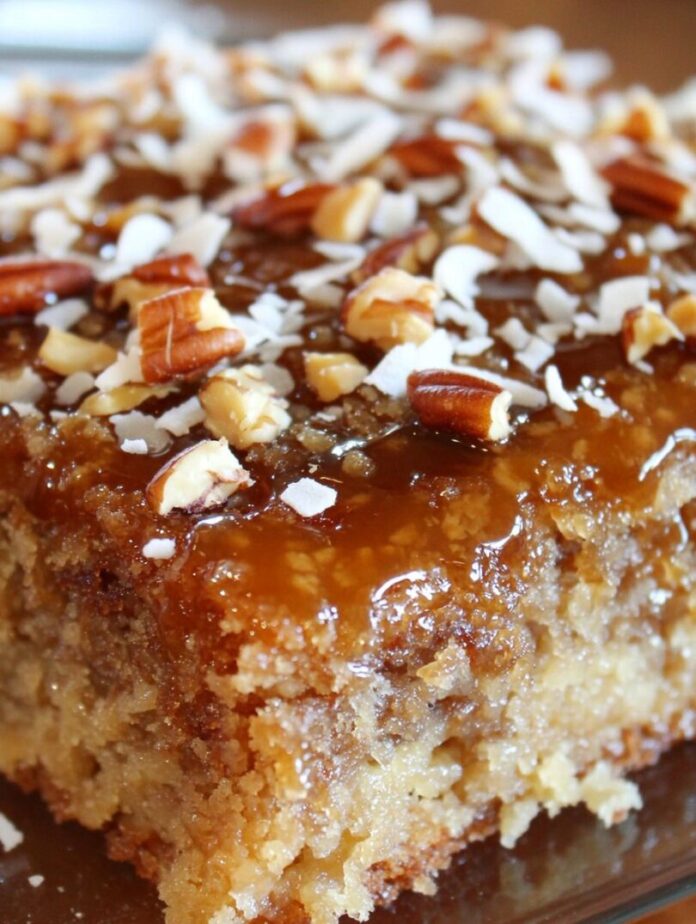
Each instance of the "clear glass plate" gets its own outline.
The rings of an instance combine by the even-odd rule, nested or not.
[[[696,893],[696,744],[678,747],[658,764],[635,775],[646,802],[642,812],[632,814],[623,824],[606,829],[584,809],[568,810],[555,819],[539,818],[513,851],[504,850],[492,839],[472,846],[458,857],[450,870],[440,876],[438,895],[431,897],[408,895],[374,915],[370,924],[576,924],[583,922],[614,924],[634,920],[665,904]],[[2,924],[142,924],[162,924],[164,918],[152,887],[138,879],[129,867],[106,859],[102,838],[73,824],[55,825],[38,798],[26,796],[7,783],[0,783],[0,811],[7,815],[25,835],[24,843],[0,858],[0,904]],[[46,880],[34,888],[27,877],[39,874]]]

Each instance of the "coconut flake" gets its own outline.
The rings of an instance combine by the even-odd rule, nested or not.
[[[513,397],[512,403],[524,407],[535,409],[545,406],[548,402],[545,392],[518,380],[507,377],[483,368],[471,366],[456,366],[458,370],[467,374],[478,377],[495,384],[511,393]]]
[[[5,853],[9,853],[24,841],[24,835],[13,823],[7,816],[0,812],[0,842]]]
[[[547,278],[540,281],[534,293],[534,299],[547,319],[552,322],[563,322],[571,319],[580,302],[580,296],[572,295],[555,281]]]
[[[583,265],[578,252],[560,241],[544,223],[533,209],[518,196],[503,187],[495,187],[487,190],[477,205],[478,211],[481,216],[492,228],[505,237],[515,242],[520,248],[539,268],[563,274],[580,272]]]
[[[30,226],[37,252],[51,258],[59,258],[65,255],[82,233],[80,227],[69,219],[63,210],[55,208],[46,208],[33,216]]]
[[[174,556],[176,549],[176,544],[174,539],[168,538],[152,538],[142,547],[142,553],[144,557],[155,560],[166,560],[170,559]]]
[[[657,224],[645,236],[645,242],[650,250],[656,253],[664,253],[673,251],[685,246],[693,241],[692,235],[685,233],[679,233],[672,226],[665,224]]]
[[[179,437],[186,434],[205,419],[205,413],[197,396],[193,396],[181,404],[166,411],[156,420],[155,425],[157,429],[166,431],[172,435]]]
[[[81,397],[94,388],[95,379],[93,375],[84,371],[79,371],[69,375],[56,390],[55,395],[55,400],[58,405],[65,406],[75,404]]]
[[[406,393],[407,379],[411,372],[428,368],[451,368],[454,351],[454,340],[445,329],[438,329],[418,347],[412,343],[399,344],[387,352],[379,363],[365,379],[365,383],[373,386],[383,393],[393,397],[403,397]]]
[[[32,888],[37,888],[43,884],[45,880],[44,876],[40,874],[32,874],[27,877],[28,882]]]
[[[148,451],[153,452],[160,452],[168,446],[170,437],[161,429],[157,429],[157,419],[153,416],[144,414],[136,409],[127,413],[114,415],[108,418],[114,427],[116,435],[121,443],[127,440],[143,440],[146,444]]]
[[[415,224],[418,214],[418,200],[412,191],[407,190],[399,193],[385,191],[381,195],[371,220],[370,229],[373,233],[383,238],[389,238],[396,237],[406,232]]]
[[[476,283],[477,277],[490,272],[499,265],[498,259],[492,254],[474,246],[466,245],[455,245],[444,250],[435,262],[433,273],[434,281],[448,294],[458,302],[466,307],[473,307],[473,297],[480,291]]]
[[[89,312],[89,305],[82,299],[73,298],[61,301],[42,310],[34,316],[34,324],[43,325],[65,331],[71,328]]]
[[[138,264],[146,263],[151,260],[170,243],[172,235],[172,229],[170,224],[158,215],[147,213],[141,213],[130,218],[123,227],[119,235],[116,247],[115,262],[120,267],[128,269]]]
[[[558,369],[556,365],[551,364],[546,367],[545,374],[545,385],[547,393],[551,402],[563,410],[570,412],[578,411],[577,404],[564,386]]]
[[[551,154],[559,169],[565,185],[570,194],[581,203],[601,209],[607,210],[609,206],[608,201],[608,185],[595,171],[588,157],[578,144],[568,139],[564,139],[554,143],[551,148]]]
[[[311,478],[302,478],[288,485],[280,495],[280,499],[300,515],[309,518],[322,513],[334,505],[337,499],[337,490]]]
[[[32,369],[28,367],[24,367],[18,376],[6,376],[0,377],[0,404],[8,404],[14,402],[21,402],[32,404],[39,400],[45,391],[45,385],[42,378]]]
[[[451,118],[440,118],[435,124],[435,133],[441,138],[452,141],[459,141],[480,146],[487,146],[494,143],[494,135],[487,129],[474,123]]]
[[[590,407],[598,412],[602,418],[609,418],[620,412],[619,406],[609,397],[595,394],[592,390],[581,390],[578,394],[578,398]]]
[[[321,179],[327,182],[339,182],[349,175],[357,172],[386,151],[398,135],[401,128],[401,119],[390,111],[385,109],[377,116],[370,119],[359,127],[343,140],[335,144],[327,160],[322,164],[317,165],[317,171]]]
[[[515,317],[510,317],[506,322],[494,330],[495,335],[501,339],[514,350],[523,350],[529,343],[532,337],[519,319]]]
[[[141,352],[139,347],[133,347],[126,353],[119,352],[116,361],[102,372],[95,380],[96,387],[101,391],[108,391],[127,383],[137,383],[143,381],[141,362]]]
[[[616,334],[621,330],[623,319],[626,313],[631,309],[643,306],[649,300],[651,281],[647,276],[628,276],[609,281],[601,285],[597,304],[597,313],[599,324],[599,332],[609,334]]]
[[[174,233],[167,247],[167,252],[173,254],[190,253],[203,266],[209,266],[217,256],[223,241],[229,231],[231,224],[230,220],[211,212],[205,212]]]
[[[544,339],[534,334],[525,346],[514,354],[516,360],[532,372],[537,372],[554,355],[555,351],[554,346]]]
[[[121,451],[131,454],[142,455],[148,454],[149,450],[147,442],[141,438],[137,438],[135,439],[125,439],[121,442],[120,447]]]

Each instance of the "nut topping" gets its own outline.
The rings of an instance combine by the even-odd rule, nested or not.
[[[440,370],[434,369],[414,372],[409,376],[407,393],[411,405],[422,423],[428,427],[446,429],[468,437],[492,441],[505,440],[511,432],[508,410],[512,399],[511,393],[491,382],[454,370]]]
[[[674,323],[687,340],[692,341],[696,340],[696,295],[688,294],[675,299],[669,306],[666,313],[670,321]]]
[[[443,296],[439,287],[429,279],[412,275],[400,269],[386,267],[350,293],[342,306],[341,317],[346,332],[357,340],[365,342],[372,341],[385,350],[402,343],[421,343],[429,337],[434,328],[434,309]]]
[[[161,398],[170,393],[171,388],[164,386],[153,386],[131,383],[114,388],[106,392],[98,392],[90,395],[80,404],[79,412],[84,415],[98,417],[107,417],[133,410],[151,398]]]
[[[696,216],[696,196],[693,187],[671,175],[659,165],[644,158],[634,157],[626,157],[615,161],[604,168],[603,175],[612,186],[612,203],[620,211],[631,212],[654,220],[682,226]]]
[[[660,306],[651,304],[628,311],[623,318],[622,339],[625,353],[629,363],[635,364],[641,361],[653,348],[664,345],[673,340],[684,340],[683,335],[675,323],[663,314]]]
[[[252,484],[250,476],[230,450],[224,439],[203,441],[175,456],[157,472],[146,488],[146,496],[153,509],[163,516],[175,510],[193,513],[223,504],[231,495]]]
[[[292,236],[309,230],[313,218],[324,197],[334,189],[334,185],[319,183],[299,186],[295,183],[288,183],[268,191],[260,197],[236,207],[231,215],[238,226],[254,230],[263,230],[282,236]]]
[[[92,280],[92,274],[89,268],[81,263],[62,261],[0,261],[0,316],[24,313],[35,313],[45,307],[47,296],[52,295],[62,298],[79,294],[89,286]]]
[[[210,279],[206,271],[190,253],[171,256],[165,256],[135,267],[129,275],[117,280],[113,285],[109,284],[103,287],[96,293],[97,299],[110,308],[115,308],[122,304],[128,304],[133,314],[137,313],[140,303],[181,287],[210,287]]]
[[[199,397],[206,414],[205,425],[214,435],[224,437],[236,448],[244,449],[254,444],[269,442],[290,425],[291,419],[287,411],[287,402],[278,396],[274,389],[254,366],[247,365],[237,369],[231,369],[214,376],[207,381],[200,392]]]
[[[309,385],[323,402],[331,402],[343,395],[353,392],[367,376],[368,370],[356,357],[348,353],[325,353],[309,352],[304,355],[305,374]]]
[[[141,362],[143,377],[146,383],[158,383],[203,372],[225,357],[237,354],[244,347],[244,336],[233,324],[227,311],[220,305],[211,289],[201,288],[181,288],[142,303],[138,315],[138,323],[142,353]]]
[[[353,273],[353,278],[356,283],[362,282],[388,266],[393,266],[413,274],[419,272],[435,255],[439,242],[437,234],[425,224],[420,224],[402,236],[390,239],[379,245],[367,255],[360,267]]]
[[[412,177],[423,178],[438,176],[449,173],[460,173],[463,169],[463,165],[456,153],[457,148],[462,146],[462,142],[443,138],[433,134],[406,141],[398,142],[392,146],[388,153],[397,160]]]
[[[51,326],[38,352],[38,357],[46,367],[60,375],[67,376],[77,372],[100,372],[116,360],[117,351],[108,344],[87,339]]]
[[[339,242],[356,242],[361,240],[367,232],[370,221],[378,203],[383,187],[379,181],[370,177],[365,177],[349,185],[338,187],[323,197],[311,221],[311,228],[318,237]]]

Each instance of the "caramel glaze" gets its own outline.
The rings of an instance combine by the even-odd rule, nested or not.
[[[165,459],[205,435],[199,427],[158,457],[121,453],[107,423],[73,416],[51,425],[5,412],[0,425],[0,488],[6,501],[17,498],[58,544],[66,530],[84,537],[90,557],[60,580],[91,589],[97,601],[123,595],[125,620],[134,600],[145,600],[154,615],[153,644],[159,645],[176,684],[196,684],[211,667],[219,673],[233,671],[241,644],[255,641],[302,650],[314,659],[316,685],[332,688],[329,668],[322,683],[322,666],[329,651],[355,674],[380,665],[399,671],[412,659],[422,660],[449,636],[466,643],[476,669],[499,671],[534,646],[534,635],[518,606],[545,557],[539,541],[544,529],[557,536],[556,515],[577,512],[589,517],[597,531],[614,514],[636,519],[653,502],[657,470],[640,472],[678,429],[682,432],[668,460],[696,452],[695,368],[687,346],[672,346],[652,353],[653,375],[626,366],[617,336],[559,343],[556,359],[567,387],[573,388],[582,376],[591,376],[626,412],[605,419],[583,404],[575,415],[551,407],[518,415],[516,433],[504,445],[484,446],[420,428],[401,407],[364,389],[344,400],[345,419],[339,424],[311,422],[330,436],[323,444],[299,423],[275,442],[240,454],[256,483],[215,512],[158,516],[148,508],[143,488]],[[306,241],[244,236],[223,247],[211,274],[220,299],[233,311],[245,310],[262,287],[284,291],[284,279],[319,260]],[[641,224],[627,221],[606,256],[587,261],[586,273],[562,283],[582,293],[604,279],[646,271],[648,257],[630,257],[621,237]],[[338,503],[320,516],[303,520],[277,498],[289,482],[306,474],[338,489]],[[32,359],[44,333],[30,321],[15,318],[1,321],[0,370],[12,369]],[[305,343],[326,350],[346,344],[333,312],[308,313]],[[93,312],[80,322],[76,331],[122,342],[126,317]],[[481,299],[476,306],[495,326],[511,315],[537,311],[527,300]],[[143,192],[177,196],[176,184],[153,190],[150,177],[133,176],[108,192],[106,199],[128,201]],[[155,535],[175,538],[177,553],[171,560],[154,562],[142,557],[143,544]],[[290,397],[296,420],[322,408],[302,384]],[[97,219],[83,246],[93,250],[113,239]],[[500,371],[523,372],[499,346],[489,365]],[[159,413],[188,395],[185,387],[177,396],[150,402],[139,409]],[[668,557],[676,537],[668,528],[654,559]],[[301,368],[301,349],[292,349],[279,361],[292,370]],[[694,255],[682,250],[671,258],[684,267],[696,263]],[[361,449],[360,466],[346,465],[346,449]],[[357,352],[373,366],[380,354],[368,347]],[[231,274],[252,280],[251,287],[224,281]],[[573,541],[564,539],[568,562],[573,562]],[[5,252],[21,249],[21,242],[7,242]],[[530,274],[516,281],[530,289]],[[538,385],[542,377],[524,373]]]

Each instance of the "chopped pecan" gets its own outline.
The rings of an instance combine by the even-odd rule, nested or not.
[[[356,242],[361,240],[367,232],[370,222],[378,203],[383,187],[379,181],[370,177],[364,177],[352,183],[338,187],[323,197],[312,218],[311,228],[318,237],[339,242]]]
[[[347,353],[327,353],[309,352],[304,355],[305,374],[309,385],[322,401],[330,402],[343,395],[353,392],[369,373],[367,369],[354,355]]]
[[[396,142],[389,150],[389,154],[398,161],[411,177],[422,178],[440,176],[444,174],[459,173],[463,170],[463,165],[456,152],[463,142],[442,138],[433,134],[429,134],[414,139]]]
[[[146,384],[160,383],[203,372],[224,357],[237,354],[244,347],[244,336],[233,324],[227,311],[219,304],[212,290],[204,288],[180,288],[141,303],[137,319],[140,336],[142,373]]]
[[[425,224],[420,224],[405,234],[386,241],[370,251],[352,277],[356,284],[364,281],[388,266],[394,266],[410,273],[418,273],[435,256],[439,243],[438,235]]]
[[[171,387],[165,386],[151,386],[138,383],[125,384],[104,392],[97,392],[86,397],[80,406],[79,411],[83,415],[98,417],[108,417],[135,409],[151,398],[163,398],[172,391]]]
[[[51,326],[38,352],[38,357],[45,366],[60,375],[67,376],[77,372],[86,372],[95,373],[101,371],[114,362],[117,356],[117,350],[105,343],[91,340]]]
[[[341,319],[346,332],[357,340],[365,342],[372,341],[386,351],[396,344],[409,342],[420,343],[427,339],[434,329],[434,308],[443,296],[438,286],[429,279],[411,274],[393,267],[387,267],[349,293],[341,309]]]
[[[664,345],[673,340],[683,340],[683,335],[673,320],[663,314],[662,310],[657,306],[648,305],[630,310],[624,315],[622,329],[622,341],[627,360],[632,364],[636,364],[646,356],[653,348]]]
[[[190,253],[161,257],[136,267],[127,275],[111,283],[99,286],[95,294],[95,301],[98,307],[109,309],[117,307],[122,304],[128,304],[135,315],[140,303],[179,288],[188,286],[197,287],[210,287],[210,280],[207,272]]]
[[[319,183],[298,186],[297,182],[291,182],[269,190],[259,197],[238,206],[232,211],[232,218],[238,226],[254,230],[264,230],[280,236],[292,236],[308,231],[314,216],[324,197],[334,189],[335,185]]]
[[[512,398],[510,392],[489,381],[455,370],[432,369],[414,372],[409,376],[407,392],[410,403],[422,423],[428,427],[447,429],[468,437],[498,442],[508,437],[511,431],[508,411]]]
[[[0,263],[0,316],[24,313],[34,313],[40,311],[46,304],[47,297],[54,296],[62,298],[79,294],[89,286],[92,280],[91,270],[81,263],[64,261],[21,261],[7,260]]]
[[[605,178],[612,186],[611,202],[618,210],[637,214],[658,221],[678,225],[684,224],[693,219],[696,212],[696,194],[693,186],[673,176],[659,164],[642,157],[636,156],[621,158],[607,165],[602,172]]]
[[[287,402],[276,394],[274,389],[263,377],[260,371],[253,366],[249,365],[240,368],[227,370],[210,378],[200,391],[199,398],[206,413],[205,425],[214,435],[224,437],[236,448],[243,449],[257,443],[269,442],[290,425],[291,419],[287,411]]]
[[[669,306],[666,313],[669,320],[673,322],[686,339],[690,348],[696,345],[696,295],[692,294],[685,294],[674,300]]]
[[[150,504],[157,513],[165,515],[177,509],[191,514],[220,505],[239,490],[248,487],[252,482],[250,476],[230,450],[225,440],[204,440],[175,456],[157,472],[146,488],[146,495]]]

